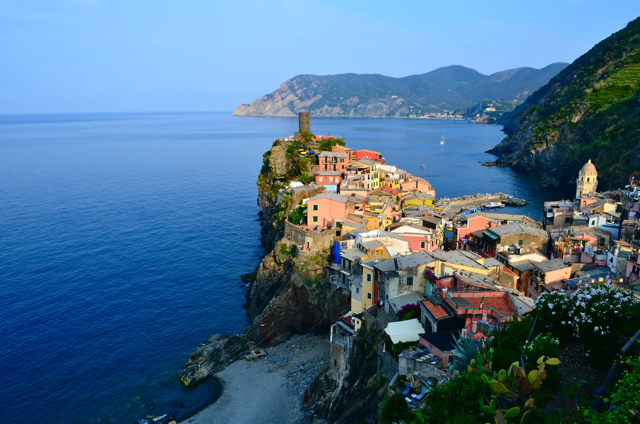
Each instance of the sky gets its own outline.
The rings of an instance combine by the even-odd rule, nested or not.
[[[555,62],[570,62],[640,15],[639,1],[543,0],[532,2],[517,1],[347,0],[193,0],[185,1],[135,0],[0,0],[0,114],[172,111],[232,111],[239,103],[248,103],[278,88],[281,83],[299,74],[376,73],[396,77],[423,73],[452,64],[467,66],[486,74],[524,66],[539,68]]]

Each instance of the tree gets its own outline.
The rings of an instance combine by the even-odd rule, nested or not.
[[[314,140],[316,136],[310,132],[306,131],[299,132],[301,141],[306,149],[308,149],[308,145]]]

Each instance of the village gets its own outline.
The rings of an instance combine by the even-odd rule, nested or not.
[[[331,352],[328,374],[338,382],[348,370],[350,353],[355,349],[354,341],[359,331],[375,327],[383,329],[388,339],[378,346],[378,378],[386,379],[388,395],[401,393],[410,407],[417,409],[434,387],[451,380],[459,373],[453,363],[463,339],[473,341],[479,349],[494,330],[530,314],[536,307],[536,300],[549,293],[567,294],[589,287],[612,287],[630,292],[636,300],[640,299],[640,224],[640,194],[634,181],[623,190],[599,192],[596,166],[589,160],[577,175],[575,199],[545,201],[540,221],[521,215],[495,212],[501,202],[486,199],[504,199],[516,205],[523,201],[504,194],[467,196],[452,201],[462,201],[465,206],[445,210],[451,201],[436,200],[436,191],[428,181],[386,162],[382,153],[370,150],[351,150],[340,138],[311,135],[308,113],[301,113],[299,133],[281,140],[292,160],[298,157],[314,160],[314,174],[297,180],[281,179],[277,199],[293,199],[298,206],[286,219],[282,244],[297,258],[329,257],[328,263],[310,261],[306,271],[312,279],[328,282],[333,290],[350,297],[350,306],[331,327],[329,338]]]

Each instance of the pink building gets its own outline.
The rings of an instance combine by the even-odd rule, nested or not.
[[[346,220],[348,214],[354,212],[349,210],[348,198],[331,192],[325,192],[317,195],[307,201],[307,226],[318,226],[322,228],[327,228],[335,226],[336,222],[341,222]]]
[[[435,198],[435,190],[431,186],[429,182],[421,178],[413,177],[411,180],[401,183],[401,187],[402,191],[406,192],[411,191],[418,191],[429,194]]]
[[[365,150],[358,150],[353,152],[353,156],[356,161],[361,161],[359,160],[365,159],[372,160],[384,164],[384,159],[382,158],[382,154],[379,152],[363,149]]]
[[[348,159],[349,155],[347,153],[339,152],[330,152],[324,151],[319,154],[318,158],[319,162],[318,163],[320,171],[325,171],[329,170],[333,171],[344,172],[346,167],[348,163]]]
[[[340,172],[336,171],[321,171],[316,173],[315,178],[315,184],[321,186],[327,184],[339,184],[341,180]]]
[[[559,258],[540,262],[532,262],[532,268],[529,272],[529,283],[527,289],[527,296],[535,300],[539,297],[543,290],[543,286],[547,286],[547,288],[558,288],[563,286],[562,281],[571,277],[571,266]]]
[[[458,221],[454,224],[454,249],[465,250],[470,250],[469,241],[470,243],[470,234],[476,231],[483,230],[492,226],[491,220],[476,213],[472,213],[470,214],[461,216]]]
[[[387,231],[397,234],[409,242],[409,247],[412,252],[423,251],[432,251],[439,248],[439,242],[434,231],[424,227],[409,224],[405,222],[401,222],[399,223],[390,225]]]

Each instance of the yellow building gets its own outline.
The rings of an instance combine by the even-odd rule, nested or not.
[[[433,207],[435,203],[434,198],[423,193],[417,193],[410,195],[404,199],[404,207],[412,206],[426,206]]]
[[[376,280],[376,272],[373,265],[381,260],[377,258],[369,258],[361,262],[362,268],[362,276],[357,279],[352,283],[351,312],[354,314],[361,314],[364,310],[374,306],[376,297],[375,292],[376,288],[375,284]]]

